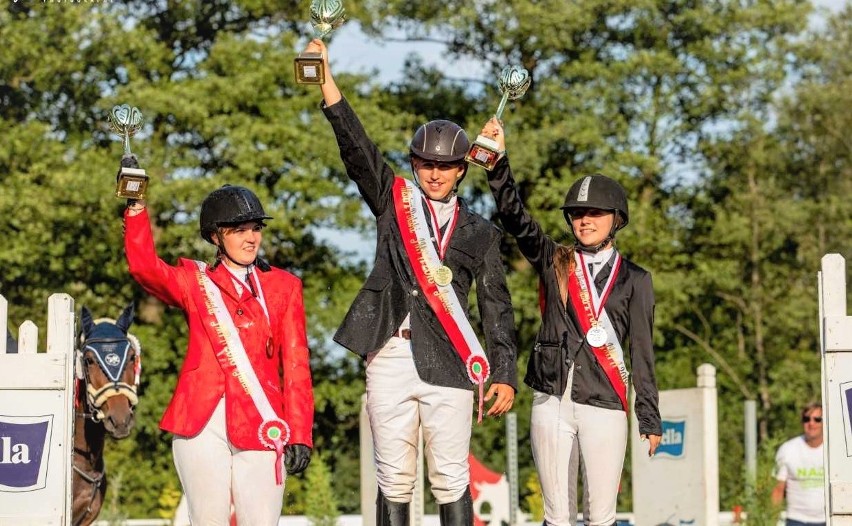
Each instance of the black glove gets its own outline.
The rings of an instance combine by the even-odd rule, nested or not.
[[[131,154],[132,155],[124,155],[121,160],[121,167],[134,168],[139,168],[138,160],[135,155]]]
[[[124,155],[121,160],[120,168],[116,175],[116,182],[118,183],[121,173],[121,168],[139,168],[138,160],[135,155],[131,154],[132,155]]]
[[[308,467],[310,460],[312,450],[309,446],[301,444],[293,444],[285,447],[284,462],[287,473],[292,475],[300,473]]]

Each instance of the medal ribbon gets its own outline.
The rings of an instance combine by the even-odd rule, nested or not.
[[[265,298],[259,279],[256,274],[257,274],[255,269],[249,273],[248,279],[254,282],[255,284],[257,295],[255,298],[260,304],[266,317],[267,321],[271,324],[271,323],[266,303]]]
[[[583,259],[581,254],[575,252],[575,270],[568,275],[568,295],[583,332],[587,333],[592,327],[599,325],[607,331],[607,343],[602,346],[590,346],[596,359],[601,366],[614,389],[618,395],[624,410],[628,412],[627,397],[628,374],[624,360],[624,353],[613,326],[604,308],[607,299],[613,287],[621,262],[620,254],[616,252],[616,256],[611,274],[605,286],[603,294],[598,296],[596,288],[589,284]],[[597,303],[597,307],[592,303]]]
[[[432,227],[438,247],[438,258],[443,262],[449,242],[456,225],[459,211],[459,205],[457,200],[451,217],[447,225],[446,231],[442,234],[439,226],[435,210],[429,199],[424,199],[429,209]]]
[[[594,282],[590,278],[589,274],[582,251],[575,251],[575,256],[579,258],[578,264],[582,269],[585,288],[590,292],[592,303],[592,311],[595,321],[597,321],[611,291],[614,280],[620,268],[621,260],[620,254],[614,250],[613,259],[613,268],[603,288],[602,294],[598,294],[597,287],[593,286]]]
[[[436,283],[433,276],[434,269],[441,265],[441,261],[436,250],[435,245],[431,242],[426,219],[419,192],[412,182],[396,176],[393,187],[393,195],[396,217],[405,250],[416,278],[427,300],[456,351],[465,364],[469,379],[479,387],[478,422],[482,419],[484,384],[490,373],[490,367],[486,356],[461,305],[451,284],[441,286]],[[450,235],[444,235],[448,241]]]
[[[290,433],[289,426],[277,416],[257,377],[238,332],[224,302],[221,292],[205,272],[206,266],[203,262],[195,261],[198,268],[196,275],[198,287],[191,287],[194,300],[199,307],[199,313],[203,319],[203,325],[207,331],[217,359],[224,373],[235,377],[251,399],[261,418],[262,422],[258,429],[259,440],[264,446],[276,452],[275,472],[277,485],[283,484],[282,471],[283,448],[288,442]]]
[[[271,324],[265,298],[259,279],[256,275],[256,265],[250,265],[248,269],[247,268],[246,280],[244,280],[235,272],[229,267],[226,268],[240,286],[248,286],[253,295],[261,306],[267,320]]]

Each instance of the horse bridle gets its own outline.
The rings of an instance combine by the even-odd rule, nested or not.
[[[139,385],[141,373],[141,347],[137,338],[127,332],[124,337],[94,338],[83,340],[83,335],[80,336],[81,344],[75,351],[75,375],[78,381],[84,383],[86,388],[86,410],[77,414],[96,423],[102,421],[105,415],[101,409],[109,398],[121,394],[127,397],[132,409],[138,404],[137,390]],[[93,512],[92,508],[105,476],[105,471],[95,472],[91,475],[72,464],[73,470],[92,486],[92,494],[84,514],[78,520],[75,525],[79,524]],[[86,350],[91,350],[97,359],[98,365],[109,381],[99,389],[94,388],[90,382],[88,368],[84,362]],[[120,381],[128,362],[128,352],[132,347],[136,356],[133,385]],[[74,454],[88,454],[84,450],[79,452],[75,446]],[[96,320],[96,323],[103,321],[114,323],[111,319]],[[125,343],[124,347],[119,349],[121,343]]]
[[[77,526],[83,522],[87,516],[93,512],[92,508],[98,493],[98,491],[103,482],[106,473],[102,471],[98,473],[96,477],[91,476],[77,467],[78,466],[72,464],[72,469],[82,477],[86,481],[92,485],[92,494],[84,514],[73,524]]]
[[[126,396],[132,408],[138,404],[138,398],[137,391],[141,374],[141,348],[137,339],[129,333],[124,338],[91,338],[84,341],[76,356],[77,379],[84,382],[86,390],[87,410],[83,413],[95,422],[100,422],[105,416],[101,409],[108,399],[114,396],[121,395]],[[98,365],[109,381],[99,388],[95,388],[90,381],[88,369],[84,363],[85,352],[90,349],[97,359]],[[127,365],[129,351],[131,348],[135,351],[136,357],[133,386],[120,380]],[[122,343],[126,344],[118,353],[114,348]],[[100,349],[93,344],[108,345],[107,350]]]

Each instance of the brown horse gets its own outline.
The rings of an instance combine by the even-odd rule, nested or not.
[[[75,398],[75,422],[74,429],[72,525],[77,526],[88,526],[96,519],[103,504],[107,483],[103,455],[106,433],[118,440],[127,437],[135,423],[134,408],[138,401],[137,391],[141,369],[141,350],[137,339],[127,332],[134,316],[134,309],[131,303],[123,312],[117,321],[106,319],[93,320],[91,313],[86,307],[82,307],[80,344],[75,357],[77,381],[77,392]]]

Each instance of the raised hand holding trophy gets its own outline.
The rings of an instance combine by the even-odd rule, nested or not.
[[[502,99],[494,116],[499,120],[505,108],[507,101],[518,99],[526,92],[530,85],[531,79],[527,70],[518,66],[507,66],[502,70],[498,83],[498,88],[502,95]],[[465,158],[467,162],[480,166],[489,171],[493,169],[503,152],[499,150],[498,143],[491,138],[482,135],[478,135]]]
[[[312,0],[310,8],[311,21],[316,37],[321,39],[344,22],[345,12],[341,0]],[[302,52],[294,60],[296,82],[300,84],[324,84],[325,80],[324,69],[324,58],[321,53],[313,52]]]
[[[139,168],[135,155],[130,152],[130,138],[136,134],[143,126],[143,117],[138,108],[124,104],[114,106],[109,115],[109,123],[112,131],[123,138],[124,146],[124,152],[121,163],[121,168],[117,176],[116,196],[120,198],[144,200],[148,183],[148,177],[143,169]]]

